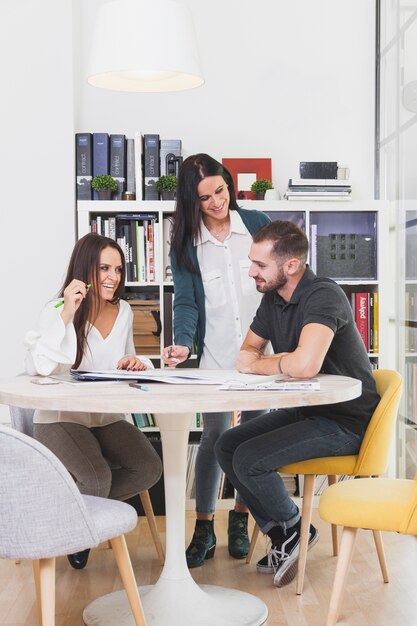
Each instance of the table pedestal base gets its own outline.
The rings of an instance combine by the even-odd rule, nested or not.
[[[260,626],[266,622],[268,614],[267,607],[261,600],[250,594],[232,589],[210,585],[196,585],[193,579],[174,581],[160,578],[156,585],[139,587],[139,591],[143,606],[146,620],[148,626],[193,626],[197,624],[201,626]],[[88,626],[135,626],[125,591],[121,590],[101,597],[89,604],[85,609],[83,615],[84,623]]]

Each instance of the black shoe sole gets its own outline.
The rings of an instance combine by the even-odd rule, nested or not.
[[[91,549],[87,549],[80,552],[69,555],[66,556],[72,568],[80,570],[84,568],[87,564],[89,556],[90,550]]]

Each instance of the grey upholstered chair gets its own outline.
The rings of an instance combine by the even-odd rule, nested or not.
[[[29,559],[33,562],[39,621],[42,626],[53,626],[55,622],[55,557],[81,551],[105,541],[110,541],[135,621],[136,626],[145,626],[145,619],[124,535],[138,524],[136,511],[128,504],[110,499],[81,495],[69,473],[56,456],[44,446],[32,438],[8,427],[0,426],[0,558],[13,559]]]
[[[143,490],[139,495],[150,529],[153,540],[161,566],[164,564],[164,552],[158,531],[153,509],[148,490]],[[11,424],[14,429],[27,435],[33,437],[33,420],[34,410],[20,407],[10,406],[9,408],[11,420]]]

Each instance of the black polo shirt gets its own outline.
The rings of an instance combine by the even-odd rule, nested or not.
[[[293,352],[297,347],[302,329],[306,324],[313,323],[323,324],[334,332],[334,337],[322,365],[321,373],[349,376],[362,381],[362,396],[349,401],[328,405],[301,407],[301,412],[305,415],[318,415],[333,419],[344,425],[353,432],[362,433],[366,427],[379,400],[369,359],[362,339],[357,329],[353,316],[353,312],[345,293],[337,283],[330,279],[316,276],[308,266],[292,295],[291,300],[287,303],[274,291],[265,294],[250,328],[257,335],[272,342],[274,353]]]

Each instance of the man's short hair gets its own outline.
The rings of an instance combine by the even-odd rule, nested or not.
[[[305,234],[300,228],[290,221],[277,220],[267,224],[256,231],[253,235],[253,243],[259,243],[265,241],[271,241],[273,244],[273,252],[277,257],[285,259],[298,258],[303,265],[306,263],[309,247],[307,238]]]

